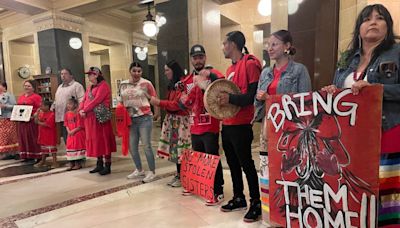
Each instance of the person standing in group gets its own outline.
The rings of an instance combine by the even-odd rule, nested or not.
[[[70,167],[66,170],[68,171],[82,169],[82,164],[86,159],[85,155],[86,151],[85,138],[86,140],[83,120],[77,111],[79,105],[78,101],[75,97],[71,97],[67,102],[67,111],[64,118],[64,124],[68,134],[66,145],[66,155],[67,159],[70,163]]]
[[[130,152],[136,167],[135,171],[126,177],[129,179],[138,178],[143,178],[142,181],[146,183],[154,180],[156,176],[155,171],[155,159],[152,147],[151,140],[153,120],[158,120],[160,115],[159,107],[154,107],[154,116],[148,98],[150,96],[157,96],[155,89],[151,82],[149,80],[142,78],[143,68],[139,63],[133,62],[129,68],[131,78],[121,82],[120,89],[121,100],[123,104],[127,109],[131,117],[131,121],[129,139]],[[147,174],[142,167],[139,151],[139,138],[144,146],[144,150],[149,168]]]
[[[41,167],[45,165],[46,157],[51,154],[53,159],[52,165],[53,169],[59,167],[57,160],[57,134],[56,129],[55,116],[54,112],[50,110],[52,103],[49,99],[43,99],[40,109],[34,114],[35,119],[35,123],[38,124],[38,143],[41,149],[41,161],[34,166]]]
[[[217,97],[219,105],[233,104],[241,107],[239,112],[235,116],[231,118],[224,119],[222,125],[222,144],[231,173],[234,194],[233,199],[221,207],[221,211],[228,212],[247,208],[247,203],[243,192],[244,188],[242,174],[242,168],[246,176],[250,193],[250,207],[244,218],[244,222],[253,222],[259,220],[261,213],[261,205],[257,172],[252,158],[251,149],[251,145],[253,138],[252,121],[254,114],[254,98],[256,94],[258,82],[261,71],[261,65],[259,60],[253,55],[248,54],[247,48],[245,46],[245,37],[241,31],[232,31],[227,34],[223,42],[223,51],[225,58],[230,59],[233,64],[226,70],[226,79],[231,81],[239,87],[241,94],[230,94],[222,92]],[[241,53],[244,48],[245,54]]]
[[[289,31],[285,30],[279,30],[270,36],[267,42],[267,49],[270,59],[275,60],[275,63],[273,67],[266,67],[262,72],[259,80],[255,102],[256,111],[254,117],[254,121],[262,122],[260,132],[260,156],[264,156],[260,163],[268,164],[267,136],[266,133],[266,111],[265,102],[268,96],[279,94],[298,93],[311,91],[311,81],[307,70],[305,66],[292,60],[291,56],[292,56],[297,52],[293,44],[293,39]],[[263,191],[263,188],[268,188],[268,182],[264,181],[269,179],[268,172],[262,172],[260,169],[260,180],[263,185],[261,191]],[[264,203],[268,204],[268,201],[263,200]]]
[[[16,103],[15,97],[11,94],[7,92],[7,85],[4,81],[0,85],[0,144],[0,157],[3,159],[18,159],[19,155],[17,154],[18,148],[18,143],[17,128],[16,123],[10,120],[11,115],[13,107]]]
[[[387,8],[380,4],[373,4],[365,7],[359,14],[357,18],[352,38],[348,50],[344,52],[339,61],[335,76],[332,85],[326,86],[321,90],[333,93],[339,88],[350,88],[355,96],[364,88],[375,84],[382,85],[383,89],[382,122],[382,130],[380,158],[379,179],[380,184],[379,188],[378,213],[378,227],[400,227],[400,200],[399,196],[400,188],[400,143],[399,139],[400,133],[400,45],[396,43],[393,27],[393,20]]]
[[[206,69],[206,53],[204,48],[202,45],[196,44],[190,48],[191,63],[195,70],[188,76],[187,80],[189,84],[193,83],[193,86],[186,99],[182,101],[185,107],[188,107],[191,111],[191,128],[190,128],[192,143],[192,150],[202,152],[213,155],[219,155],[219,141],[220,121],[209,114],[205,108],[203,101],[205,91],[211,82],[224,77],[220,72],[214,69]],[[206,205],[209,206],[219,205],[224,199],[223,188],[224,182],[221,162],[219,162],[216,170],[214,182],[214,198],[206,201]],[[183,195],[190,195],[190,192],[184,189]]]
[[[184,84],[185,76],[181,66],[174,60],[170,60],[164,67],[165,75],[169,81],[167,99],[165,100],[161,100],[154,96],[150,97],[150,103],[155,106],[159,106],[161,108],[166,110],[167,112],[162,125],[160,140],[157,153],[160,158],[165,158],[177,164],[177,173],[168,184],[170,187],[181,187],[180,174],[180,157],[182,152],[186,149],[190,149],[191,144],[190,135],[189,113],[186,108],[178,104],[179,100],[184,93],[186,93]]]
[[[110,109],[111,93],[111,89],[105,81],[100,69],[96,67],[90,67],[86,73],[88,76],[91,86],[87,88],[83,101],[80,103],[79,112],[80,116],[84,119],[84,124],[86,139],[86,156],[91,157],[97,157],[96,167],[89,173],[98,173],[101,175],[107,175],[111,173],[111,153],[116,151],[116,143],[111,122],[112,115]]]
[[[61,132],[61,136],[63,137],[64,143],[66,143],[68,135],[64,122],[64,117],[66,112],[66,108],[68,100],[68,98],[73,97],[77,99],[79,103],[83,100],[85,93],[84,87],[78,82],[74,80],[74,77],[70,69],[66,68],[63,68],[60,74],[62,83],[58,87],[56,91],[55,96],[54,102],[52,108],[55,112],[56,123],[59,125]]]
[[[41,157],[40,152],[40,147],[37,142],[38,140],[38,127],[34,120],[33,115],[32,116],[29,122],[18,122],[17,127],[19,148],[20,154],[21,159],[26,159],[23,161],[29,161],[34,159],[38,159],[38,162]],[[25,105],[32,106],[32,114],[33,114],[40,108],[42,99],[41,96],[35,93],[36,89],[36,80],[26,80],[23,85],[24,87],[24,93],[18,98],[17,105]]]

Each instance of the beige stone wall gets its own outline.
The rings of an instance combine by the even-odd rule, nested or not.
[[[84,60],[84,66],[86,70],[91,66],[100,66],[106,64],[110,64],[112,93],[114,98],[116,94],[115,83],[116,79],[125,79],[129,78],[128,66],[133,61],[131,46],[136,43],[145,44],[146,42],[132,34],[132,29],[127,21],[117,21],[113,18],[107,18],[97,15],[93,15],[85,19],[63,13],[55,12],[47,12],[30,18],[25,18],[17,23],[10,23],[10,26],[2,29],[1,41],[3,42],[5,73],[6,79],[9,85],[9,90],[17,95],[22,91],[22,80],[17,75],[16,69],[23,65],[29,65],[32,74],[40,74],[40,62],[37,38],[37,32],[48,29],[57,28],[81,33],[82,37]],[[109,51],[109,55],[91,55],[89,41],[90,37],[94,37],[100,39],[110,42]],[[13,41],[27,36],[34,36],[34,44],[17,44]],[[71,18],[74,20],[62,20],[63,17]],[[62,17],[56,17],[59,13]]]
[[[272,7],[271,14],[271,33],[283,29],[288,29],[288,0],[275,0],[270,2],[272,2],[271,9]]]
[[[259,1],[257,0],[243,0],[220,6],[221,14],[239,24],[240,25],[226,26],[221,28],[221,45],[223,40],[225,39],[225,35],[229,32],[235,30],[239,30],[245,34],[246,40],[246,46],[250,53],[254,54],[261,62],[263,58],[263,54],[262,56],[264,46],[263,42],[258,42],[257,36],[256,29],[255,25],[265,24],[271,22],[271,16],[263,16],[258,13],[257,8]],[[220,64],[222,72],[225,73],[226,69],[231,63],[230,61],[225,59],[221,50],[221,46],[220,46],[220,56],[221,62]]]
[[[199,0],[195,1],[188,1],[189,34],[189,48],[195,44],[200,44],[204,46],[206,51],[207,57],[207,64],[209,64],[221,71],[221,65],[220,54],[221,50],[220,35],[220,12],[219,5],[213,1],[209,0]],[[192,66],[190,66],[192,71]]]
[[[339,53],[347,49],[352,37],[352,33],[354,29],[355,21],[359,13],[367,4],[367,0],[342,0],[340,1],[339,24],[338,47],[338,51]]]
[[[122,80],[129,79],[130,77],[129,70],[129,66],[132,61],[133,58],[128,56],[132,56],[131,48],[124,44],[118,44],[116,45],[111,45],[109,50],[110,62],[111,84],[113,98],[115,98],[117,94],[117,85],[116,80],[120,79]]]
[[[390,12],[393,19],[394,24],[394,28],[395,34],[400,35],[400,0],[368,0],[368,4],[374,4],[379,3],[385,6],[389,11]]]
[[[240,24],[240,29],[244,34],[246,38],[246,47],[250,50],[248,51],[256,56],[262,61],[262,44],[261,46],[256,42],[256,38],[254,32],[258,30],[255,27],[255,25],[263,24],[271,22],[271,17],[262,16],[258,13],[257,8],[259,1],[257,0],[244,0],[224,5],[221,6],[221,14],[227,17]]]
[[[40,61],[38,47],[35,43],[37,43],[37,36],[36,29],[32,21],[25,21],[2,29],[2,35],[1,40],[3,44],[3,58],[4,63],[5,73],[6,80],[8,84],[8,90],[17,96],[18,96],[23,92],[22,83],[24,80],[19,77],[17,73],[17,69],[22,66],[28,66],[32,75],[40,74]],[[14,42],[14,40],[19,40],[25,37],[29,37],[30,41],[33,38],[34,43]]]
[[[11,78],[10,88],[12,93],[16,96],[20,96],[23,92],[23,83],[26,79],[23,79],[18,76],[17,69],[21,67],[21,66],[25,66],[29,68],[32,75],[38,74],[40,70],[37,68],[37,64],[38,60],[36,57],[35,48],[35,44],[20,42],[11,41],[8,43],[9,49],[9,59],[11,60],[9,66],[10,67],[9,71],[11,74],[10,80]]]

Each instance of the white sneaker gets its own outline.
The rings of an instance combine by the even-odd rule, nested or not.
[[[181,187],[182,185],[180,179],[176,179],[175,182],[170,185],[172,187]]]
[[[152,171],[148,171],[146,175],[142,181],[145,183],[148,183],[154,180],[156,176]]]
[[[140,171],[137,169],[126,177],[128,178],[126,179],[133,179],[137,178],[146,176],[145,175],[145,171],[144,170]]]
[[[179,176],[175,176],[166,184],[170,186],[172,185],[172,184],[176,182],[176,180],[179,180]]]

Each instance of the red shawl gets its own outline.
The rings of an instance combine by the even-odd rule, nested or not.
[[[121,103],[119,103],[116,108],[115,113],[116,122],[117,134],[118,137],[122,137],[122,153],[125,157],[126,156],[128,155],[129,145],[129,127],[131,124],[131,119],[127,110]]]

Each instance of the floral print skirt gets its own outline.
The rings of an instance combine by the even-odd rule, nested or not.
[[[167,159],[172,162],[176,163],[180,163],[179,158],[183,151],[191,148],[191,140],[190,127],[189,116],[184,116],[171,114],[167,113],[165,117],[163,122],[159,144],[157,154],[159,157]]]

